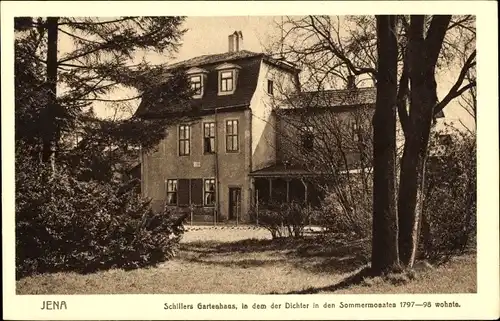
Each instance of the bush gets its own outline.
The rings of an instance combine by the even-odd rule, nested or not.
[[[322,211],[321,215],[318,219],[318,223],[329,232],[348,235],[354,234],[354,235],[362,238],[371,236],[372,222],[372,196],[371,192],[364,192],[369,189],[361,188],[356,182],[351,182],[351,188],[344,188],[338,187],[337,190],[329,190],[321,206]]]
[[[258,217],[258,224],[269,230],[273,239],[281,237],[294,237],[298,238],[303,236],[305,226],[308,224],[313,212],[311,208],[296,202],[292,202],[290,203],[276,204],[274,203],[263,205],[263,208],[259,210]]]
[[[79,181],[62,171],[51,174],[49,170],[40,165],[25,161],[16,163],[16,270],[18,278],[35,273],[69,270],[85,273],[101,269],[118,268],[130,269],[155,264],[166,260],[175,255],[183,229],[182,223],[167,211],[160,214],[154,214],[148,201],[139,198],[135,190],[119,183],[85,182]]]
[[[428,159],[426,171],[425,201],[423,211],[423,221],[421,233],[421,252],[425,258],[435,261],[446,261],[453,255],[462,253],[474,244],[476,233],[476,140],[474,134],[462,133],[454,131],[446,133],[452,138],[445,147],[441,146],[441,152]],[[435,146],[440,133],[436,133],[431,142],[431,147]]]

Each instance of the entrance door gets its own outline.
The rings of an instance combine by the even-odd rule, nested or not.
[[[233,220],[237,218],[240,220],[241,210],[241,188],[229,188],[229,215],[228,220]]]

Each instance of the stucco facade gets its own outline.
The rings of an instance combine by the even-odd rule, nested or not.
[[[273,66],[263,55],[249,56],[228,61],[220,60],[213,64],[197,65],[191,69],[197,72],[206,72],[204,87],[201,94],[192,99],[192,104],[198,104],[203,112],[191,118],[168,127],[166,136],[159,144],[155,150],[141,155],[141,178],[142,195],[152,199],[153,208],[158,211],[166,205],[181,211],[189,211],[192,215],[193,221],[216,223],[229,221],[245,223],[250,221],[249,210],[253,200],[253,179],[249,176],[251,172],[271,165],[276,162],[275,134],[276,130],[275,118],[272,112],[274,93],[269,91],[269,86],[274,87],[278,83],[285,83],[291,90],[297,77],[295,69]],[[213,87],[213,82],[217,83],[217,65],[237,67],[239,79],[235,79],[235,89],[233,94],[217,96],[217,86]],[[205,181],[212,179],[215,183],[215,202],[208,204],[204,201],[200,204],[198,195],[199,191],[205,196]],[[204,126],[209,123],[215,124],[215,146],[213,151],[207,153],[205,146]],[[228,150],[228,135],[233,133],[228,133],[228,121],[237,121],[237,151]],[[189,126],[189,154],[184,156],[180,151],[181,140],[186,140],[180,126]],[[181,202],[181,195],[176,195],[176,201],[173,205],[168,196],[172,181],[175,181],[177,193],[190,193]],[[188,192],[180,186],[181,180],[184,185],[191,184]],[[282,82],[283,77],[289,82]]]
[[[250,157],[251,153],[250,148],[250,109],[240,111],[222,111],[193,120],[169,126],[166,137],[159,145],[156,151],[149,154],[143,154],[142,181],[143,195],[152,199],[153,206],[157,209],[161,209],[165,203],[167,192],[167,180],[190,179],[215,179],[216,185],[216,198],[218,202],[209,206],[198,206],[193,218],[198,221],[213,221],[216,212],[216,221],[226,221],[229,216],[229,188],[241,188],[241,205],[238,215],[239,221],[246,221],[251,192],[250,183],[248,175],[251,166]],[[226,152],[226,124],[228,120],[238,120],[238,151]],[[205,153],[203,143],[203,128],[204,123],[215,123],[216,133],[216,153]],[[179,126],[190,125],[190,154],[185,156],[179,155]]]

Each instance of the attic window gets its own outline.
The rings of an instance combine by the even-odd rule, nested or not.
[[[203,92],[203,88],[202,75],[197,75],[195,76],[191,76],[190,80],[191,86],[191,88],[194,92],[194,96],[201,96]]]
[[[225,63],[216,68],[218,71],[219,86],[218,84],[218,95],[226,95],[233,94],[236,90],[238,74],[240,67],[233,64]]]
[[[232,71],[222,71],[220,74],[220,92],[230,92],[234,91],[234,72]]]
[[[206,77],[207,71],[203,69],[195,67],[193,67],[186,72],[189,77],[191,88],[194,92],[193,94],[193,98],[199,98],[203,97]]]

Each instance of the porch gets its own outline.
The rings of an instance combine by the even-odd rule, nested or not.
[[[313,206],[319,206],[324,196],[322,191],[318,188],[314,181],[319,175],[309,172],[301,168],[277,164],[248,174],[252,179],[254,195],[254,204],[259,204],[261,207],[271,203],[285,203],[296,202],[306,204]]]

